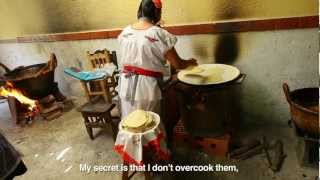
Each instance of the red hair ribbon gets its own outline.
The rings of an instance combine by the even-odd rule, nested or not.
[[[161,9],[162,8],[162,4],[161,0],[152,0],[152,1],[154,4],[156,8]]]

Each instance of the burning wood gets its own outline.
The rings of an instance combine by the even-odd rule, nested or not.
[[[63,113],[61,109],[59,109],[45,114],[42,114],[42,115],[44,119],[49,121],[60,117]]]
[[[40,110],[42,115],[44,115],[54,111],[61,110],[62,110],[62,107],[60,106],[55,102],[53,103],[49,106],[47,107],[41,106]]]
[[[43,98],[39,100],[40,104],[40,113],[42,117],[46,120],[52,120],[57,118],[61,116],[63,111],[63,104],[59,103],[55,97],[56,96],[50,95],[48,96]]]
[[[48,62],[40,64],[25,66],[18,67],[11,71],[4,65],[0,63],[0,67],[2,67],[7,72],[2,76],[0,76],[0,98],[3,97],[8,99],[8,102],[13,121],[17,124],[21,121],[22,122],[28,119],[34,119],[36,116],[43,117],[43,119],[49,119],[57,117],[57,115],[53,116],[52,114],[62,114],[66,98],[60,91],[56,82],[54,82],[54,71],[57,66],[57,61],[56,56],[52,53]],[[62,105],[59,103],[63,103]]]
[[[53,102],[57,99],[52,95],[48,95],[50,96],[46,96],[46,97],[39,100],[39,103],[42,104],[48,104]]]
[[[6,97],[6,98],[10,97],[14,97],[16,99],[22,104],[27,105],[28,109],[33,112],[35,112],[35,113],[39,111],[38,104],[38,102],[27,97],[23,94],[21,90],[15,88],[10,82],[6,82],[6,86],[4,86],[0,87],[0,96]]]
[[[263,148],[263,144],[258,140],[256,139],[251,139],[247,140],[242,140],[244,141],[240,143],[241,145],[241,146],[235,149],[231,152],[230,151],[229,156],[231,159],[244,160],[245,160],[249,158],[258,154],[262,153]]]

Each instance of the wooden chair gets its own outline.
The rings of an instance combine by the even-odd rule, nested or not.
[[[103,96],[106,102],[107,102],[111,103],[113,97],[117,96],[118,93],[117,93],[115,89],[117,85],[117,69],[113,74],[102,79],[89,81],[81,81],[82,85],[84,89],[88,100],[91,101],[92,97],[99,96]],[[87,56],[89,61],[90,61],[92,71],[93,70],[98,68],[102,68],[105,64],[110,63],[112,63],[118,68],[116,53],[115,51],[111,52],[111,54],[108,50],[104,49],[105,50],[99,50],[95,51],[92,55],[88,50],[87,52]]]
[[[93,133],[93,128],[101,128],[106,129],[110,127],[111,126],[112,131],[113,139],[115,142],[118,131],[118,125],[120,121],[120,117],[112,117],[111,114],[111,110],[117,105],[105,102],[100,98],[94,98],[92,101],[85,104],[79,109],[84,119],[84,123],[88,134],[91,140],[95,139],[94,138]]]

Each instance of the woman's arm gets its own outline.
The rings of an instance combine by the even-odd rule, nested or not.
[[[188,67],[188,66],[197,65],[197,63],[195,59],[184,60],[181,58],[180,57],[177,53],[174,47],[172,49],[168,51],[165,55],[165,57],[175,69],[184,69]]]

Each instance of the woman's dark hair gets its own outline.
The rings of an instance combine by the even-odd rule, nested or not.
[[[139,7],[137,15],[138,19],[143,17],[149,19],[151,21],[155,24],[159,22],[161,18],[161,8],[156,8],[156,7],[152,0],[142,0]]]

